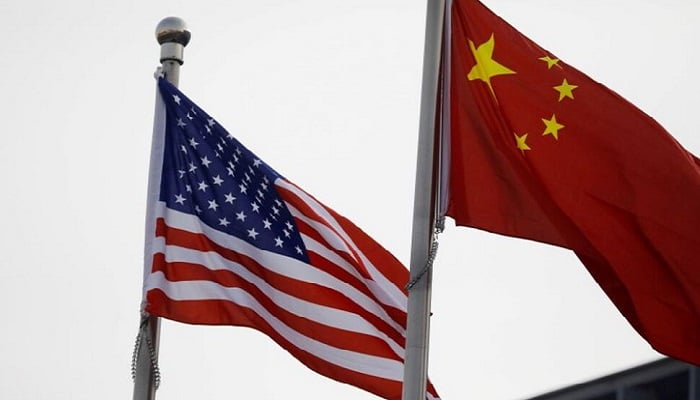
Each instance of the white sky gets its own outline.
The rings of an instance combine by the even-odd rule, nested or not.
[[[147,1],[0,1],[0,32],[3,36],[0,60],[0,217],[0,399],[122,399],[131,397],[130,358],[137,327],[141,290],[146,180],[154,102],[153,71],[158,64],[159,48],[154,38],[155,25],[165,16],[176,15],[186,19],[194,37],[185,52],[180,88],[277,170],[358,224],[407,264],[409,253],[425,12],[425,0]],[[441,237],[434,277],[430,375],[443,399],[520,399],[660,357],[627,325],[571,252],[451,226]],[[688,150],[700,154],[697,77],[700,2],[685,0],[483,0],[492,9],[552,53],[623,95],[662,123]],[[188,326],[163,322],[160,361],[164,380],[157,399],[375,399],[372,395],[313,374],[261,333],[244,328]]]

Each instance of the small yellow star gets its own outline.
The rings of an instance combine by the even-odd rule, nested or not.
[[[551,58],[551,57],[547,55],[547,56],[541,57],[538,59],[547,63],[548,70],[549,69],[550,69],[555,65],[560,68],[562,68],[558,63],[560,60],[556,58]]]
[[[527,144],[526,142],[528,134],[526,133],[521,136],[518,136],[518,135],[514,133],[514,134],[516,141],[516,147],[522,151],[523,155],[525,150],[531,150],[531,149]]]
[[[473,42],[469,39],[469,45],[476,62],[477,62],[468,74],[468,80],[481,80],[488,85],[494,98],[496,97],[491,84],[491,78],[499,75],[512,74],[516,73],[493,59],[493,53],[495,45],[494,35],[492,34],[489,40],[476,47]]]
[[[567,80],[568,79],[564,79],[561,85],[552,87],[559,92],[559,101],[561,101],[566,97],[571,98],[569,99],[574,99],[573,92],[573,90],[577,88],[579,86],[575,85],[570,85]]]
[[[542,135],[544,136],[549,134],[553,135],[556,140],[558,140],[558,131],[564,128],[565,126],[557,122],[555,114],[553,114],[550,120],[542,118],[542,120],[546,127],[545,131]]]

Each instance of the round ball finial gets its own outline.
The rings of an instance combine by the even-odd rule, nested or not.
[[[187,25],[181,18],[175,17],[166,17],[157,24],[156,31],[156,37],[159,44],[170,43],[177,43],[186,46],[190,40],[191,34],[187,29]]]

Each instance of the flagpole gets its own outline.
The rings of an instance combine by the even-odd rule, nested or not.
[[[160,324],[157,317],[142,313],[138,347],[137,360],[133,373],[134,381],[134,387],[133,400],[154,400],[156,391],[160,378],[157,368]],[[182,19],[174,17],[167,17],[160,21],[156,28],[156,38],[161,47],[160,61],[161,65],[161,71],[166,79],[176,87],[179,83],[180,66],[184,63],[184,47],[188,44],[191,35]]]
[[[425,400],[427,375],[430,307],[431,299],[432,271],[430,267],[437,200],[436,169],[436,144],[438,87],[445,9],[445,0],[428,0],[426,22],[418,150],[414,206],[409,292],[403,391],[402,400]]]

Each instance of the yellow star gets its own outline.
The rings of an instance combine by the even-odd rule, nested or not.
[[[579,86],[575,85],[570,85],[567,80],[568,79],[564,79],[561,85],[552,87],[559,92],[559,101],[561,101],[566,97],[571,98],[569,99],[574,99],[573,93],[571,92]]]
[[[468,80],[482,80],[488,85],[494,98],[496,97],[491,84],[491,78],[499,75],[512,74],[517,73],[497,62],[492,58],[495,45],[494,35],[492,34],[489,40],[480,45],[476,48],[473,42],[469,39],[469,46],[477,63],[468,74]]]
[[[547,56],[541,57],[538,59],[547,63],[548,70],[549,69],[550,69],[555,65],[560,68],[562,68],[558,63],[560,60],[556,58],[551,58],[551,57],[547,55]]]
[[[552,134],[557,141],[558,139],[558,131],[564,128],[565,126],[557,122],[555,114],[553,114],[550,120],[542,118],[542,120],[546,127],[545,131],[542,135],[544,136],[548,134]]]
[[[527,144],[526,142],[528,134],[526,133],[521,136],[519,136],[516,134],[514,134],[516,141],[516,147],[522,151],[523,155],[525,150],[531,150],[531,149]]]

